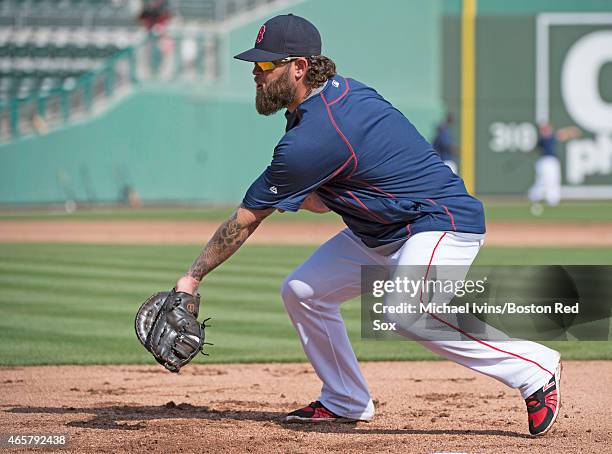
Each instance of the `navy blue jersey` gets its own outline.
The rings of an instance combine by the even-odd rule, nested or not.
[[[537,145],[539,147],[541,156],[556,156],[556,140],[553,134],[549,135],[539,137]]]
[[[248,190],[243,201],[243,207],[254,209],[277,208],[295,212],[310,193],[315,192],[330,209],[340,215],[348,227],[370,248],[404,239],[423,231],[456,231],[470,233],[485,233],[484,211],[481,202],[468,194],[462,180],[447,167],[429,144],[403,115],[373,89],[352,79],[335,76],[318,95],[306,99],[293,114],[288,115],[287,131],[275,148],[272,162]]]

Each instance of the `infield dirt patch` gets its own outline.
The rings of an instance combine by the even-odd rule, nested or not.
[[[562,406],[556,426],[546,437],[534,439],[528,435],[524,403],[518,393],[491,379],[449,362],[385,362],[363,363],[363,369],[377,405],[377,416],[371,423],[307,425],[281,423],[282,414],[316,399],[320,383],[308,364],[189,365],[178,375],[167,372],[160,366],[57,366],[0,368],[0,432],[36,433],[66,433],[70,435],[69,449],[73,452],[348,452],[541,452],[605,452],[611,445],[612,361],[565,362],[561,386]]]

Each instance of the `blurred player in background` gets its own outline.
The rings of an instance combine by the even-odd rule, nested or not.
[[[454,123],[454,118],[451,113],[447,113],[445,120],[437,126],[435,136],[432,143],[434,149],[439,155],[445,164],[456,174],[458,174],[458,169],[455,161],[455,157],[457,154],[457,148],[452,131],[452,127]]]
[[[535,181],[532,187],[529,189],[528,196],[532,204],[531,209],[532,215],[539,216],[542,212],[543,208],[540,202],[545,201],[548,206],[555,206],[559,204],[561,199],[561,166],[557,154],[556,148],[557,142],[564,142],[580,136],[580,130],[573,126],[563,128],[559,129],[555,132],[552,124],[546,122],[539,125],[537,148],[540,152],[540,156],[535,163]]]

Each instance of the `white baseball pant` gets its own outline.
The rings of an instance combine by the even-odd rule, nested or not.
[[[374,416],[374,406],[366,383],[350,343],[340,311],[340,304],[361,294],[361,265],[463,265],[467,268],[473,262],[485,235],[454,232],[423,232],[414,235],[393,252],[387,247],[369,248],[349,230],[345,229],[318,248],[309,258],[286,278],[281,288],[284,304],[301,340],[305,353],[323,384],[319,399],[326,408],[341,416],[354,419],[369,420]],[[492,377],[519,391],[525,399],[546,383],[554,372],[561,356],[557,352],[537,343],[526,341],[483,341],[476,338],[472,340],[418,341],[425,347],[450,360]]]
[[[543,200],[550,206],[555,206],[559,204],[561,199],[561,166],[559,160],[554,156],[542,156],[535,162],[535,182],[528,192],[529,199],[533,202],[539,202]]]

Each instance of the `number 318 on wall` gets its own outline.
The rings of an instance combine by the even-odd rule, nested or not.
[[[533,124],[526,122],[518,123],[512,122],[508,123],[496,122],[490,125],[489,129],[491,136],[489,143],[490,149],[495,152],[515,152],[517,151],[528,152],[534,149],[537,144],[537,132],[536,128]]]

